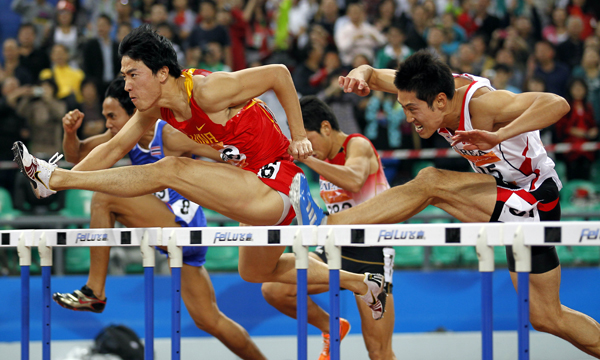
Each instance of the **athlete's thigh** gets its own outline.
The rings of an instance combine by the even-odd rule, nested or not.
[[[99,193],[95,193],[92,199],[92,210],[96,202],[107,204],[110,211],[116,215],[116,220],[128,227],[177,227],[181,226],[175,221],[175,215],[169,210],[167,205],[155,196],[151,194],[138,197],[126,198]]]
[[[529,279],[529,286],[530,292],[529,296],[530,300],[530,311],[532,316],[539,315],[559,315],[561,311],[560,294],[559,296],[561,277],[561,267],[559,266],[545,273],[537,274],[530,274]],[[509,272],[515,289],[517,289],[517,272]]]
[[[366,345],[368,349],[375,349],[381,347],[383,352],[391,351],[392,347],[391,341],[394,330],[395,320],[395,312],[393,295],[389,294],[386,300],[386,307],[384,317],[379,320],[374,320],[372,317],[372,311],[365,302],[356,297],[356,301],[360,316],[363,336]]]
[[[459,172],[444,170],[439,170],[439,176],[435,185],[437,197],[433,200],[432,205],[442,209],[457,219],[463,222],[488,222],[492,216],[496,202],[497,194],[496,180],[493,176],[476,173]]]
[[[280,219],[283,209],[283,202],[279,194],[261,181],[255,173],[227,164],[213,163],[185,158],[180,158],[181,165],[178,169],[178,176],[182,181],[176,190],[182,195],[192,201],[202,206],[213,210],[238,221],[253,225],[273,225]]]

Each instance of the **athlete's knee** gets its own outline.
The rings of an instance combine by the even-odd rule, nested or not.
[[[185,165],[184,158],[173,156],[167,156],[157,162],[154,164],[162,170],[160,171],[164,171],[164,174],[178,174],[180,169],[182,169]]]
[[[271,305],[283,303],[287,298],[296,296],[296,287],[281,283],[273,282],[262,283],[261,289],[264,299]]]
[[[110,209],[115,197],[112,196],[107,194],[98,192],[94,192],[94,193],[91,200],[90,209],[93,212],[99,210],[106,210]]]
[[[436,186],[443,175],[442,171],[433,167],[425,167],[419,171],[415,179],[421,184],[427,187],[432,187]]]
[[[204,308],[197,311],[193,310],[189,312],[195,324],[199,329],[211,334],[211,335],[215,335],[219,327],[219,323],[222,317],[224,316],[216,306],[210,306],[209,309]]]
[[[553,312],[549,312],[541,310],[532,310],[530,313],[530,321],[534,329],[538,331],[556,335],[560,333],[560,321],[559,317],[560,315]]]
[[[371,341],[367,346],[367,350],[369,355],[369,359],[372,360],[386,360],[390,358],[388,349],[385,348],[382,343],[378,342],[373,342]]]

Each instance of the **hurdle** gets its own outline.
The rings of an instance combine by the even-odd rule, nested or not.
[[[154,251],[151,246],[168,246],[173,278],[172,283],[172,360],[180,359],[180,275],[182,246],[292,246],[296,257],[298,288],[298,359],[306,359],[307,330],[306,303],[306,270],[308,266],[307,246],[324,245],[328,259],[330,275],[330,295],[331,359],[340,360],[339,319],[339,271],[341,267],[341,246],[474,246],[477,252],[482,281],[482,360],[493,359],[492,274],[494,267],[493,247],[512,245],[518,276],[518,360],[528,360],[530,355],[529,342],[529,274],[531,270],[531,246],[565,245],[570,246],[600,246],[600,222],[580,221],[574,222],[435,224],[306,226],[284,227],[168,228],[71,229],[67,230],[2,230],[0,247],[17,247],[21,268],[21,321],[21,359],[29,360],[29,267],[31,263],[31,246],[39,246],[43,283],[43,360],[50,359],[50,274],[52,247],[71,246],[140,246],[144,258],[145,292],[145,359],[153,359],[153,281]]]

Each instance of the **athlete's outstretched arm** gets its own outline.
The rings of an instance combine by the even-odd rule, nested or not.
[[[288,152],[296,159],[305,159],[312,154],[312,146],[306,137],[297,93],[288,69],[283,65],[267,65],[229,73],[218,72],[206,77],[194,77],[194,100],[207,112],[217,112],[240,105],[255,97],[259,96],[269,90],[273,90],[286,113],[292,139]]]
[[[313,157],[310,157],[303,162],[313,170],[337,186],[352,192],[359,192],[366,181],[371,171],[370,167],[371,159],[376,156],[370,144],[365,139],[357,137],[350,140],[347,146],[346,160],[344,165],[339,165],[331,164]]]
[[[112,166],[129,152],[142,136],[156,121],[158,117],[151,114],[152,110],[143,113],[139,111],[136,112],[119,132],[107,142],[96,147],[80,162],[72,170],[82,171],[86,171],[104,169],[108,168]]]
[[[82,123],[85,114],[76,109],[68,112],[62,119],[62,122],[64,131],[63,140],[63,149],[66,160],[72,163],[77,163],[91,152],[95,147],[108,141],[112,138],[112,133],[108,130],[102,134],[92,136],[81,141],[76,134]]]
[[[487,93],[471,101],[469,108],[475,130],[469,131],[457,131],[452,146],[460,142],[466,142],[465,150],[487,150],[501,142],[523,133],[542,129],[555,123],[568,113],[570,107],[565,99],[557,95],[549,93],[533,92],[517,94],[502,90]]]
[[[395,69],[376,69],[368,65],[362,65],[352,70],[347,76],[340,76],[338,80],[340,85],[346,93],[355,93],[361,96],[365,96],[369,94],[371,90],[380,91],[397,94],[397,89],[394,84],[395,73]]]
[[[205,157],[213,160],[217,162],[223,162],[219,152],[208,145],[196,143],[196,142],[190,139],[183,133],[166,124],[163,129],[162,138],[163,136],[163,148],[166,156],[183,156],[195,155]]]

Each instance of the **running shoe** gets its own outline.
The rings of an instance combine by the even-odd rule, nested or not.
[[[101,300],[95,296],[92,289],[91,289],[85,285],[80,290],[76,290],[72,293],[54,293],[52,297],[57,304],[68,309],[78,311],[86,311],[98,313],[102,313],[106,305],[107,299]]]
[[[386,300],[387,294],[384,288],[384,276],[380,274],[365,273],[364,283],[368,285],[368,291],[363,295],[355,294],[362,300],[371,308],[372,312],[373,319],[377,320],[382,319],[385,311]]]
[[[35,195],[38,199],[45,198],[56,193],[56,191],[50,189],[49,185],[49,181],[53,172],[57,167],[56,163],[64,156],[57,153],[47,162],[31,155],[25,145],[22,142],[18,141],[13,144],[12,149],[15,157],[13,161],[16,161],[22,173],[26,175],[29,180]]]
[[[295,211],[298,225],[321,225],[326,216],[322,209],[315,202],[311,195],[307,179],[303,174],[299,173],[294,176],[292,184],[290,187],[289,197]]]
[[[323,349],[320,355],[318,360],[330,360],[330,335],[328,334],[322,333],[323,341]],[[351,327],[349,321],[340,317],[340,341],[344,339],[344,338],[349,332]]]

